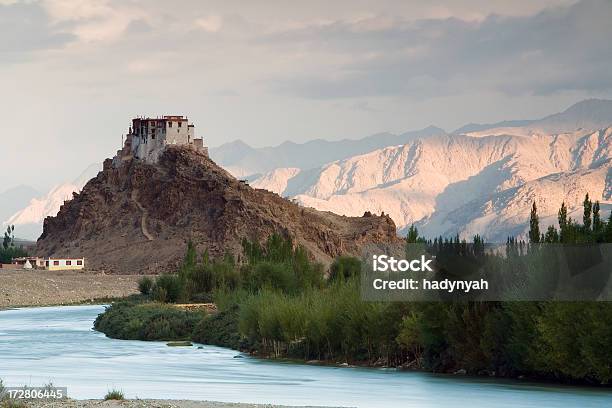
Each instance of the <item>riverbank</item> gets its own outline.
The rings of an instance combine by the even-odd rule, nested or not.
[[[138,281],[142,275],[109,275],[101,272],[89,271],[56,271],[34,270],[0,270],[0,309],[15,307],[36,306],[67,305],[93,302],[97,300],[123,298],[138,292]]]
[[[262,405],[258,404],[230,403],[206,401],[167,400],[133,400],[113,401],[91,400],[62,400],[53,402],[47,401],[43,401],[26,404],[28,408],[129,408],[264,408],[293,408],[289,406],[273,405],[268,404]],[[303,408],[316,408],[314,407],[300,407]]]
[[[48,383],[67,388],[69,396],[78,402],[100,398],[113,389],[121,390],[130,401],[141,402],[136,399],[158,400],[159,408],[173,400],[243,402],[291,406],[355,406],[373,408],[398,408],[428,406],[443,408],[456,408],[458,401],[469,401],[472,408],[498,406],[524,408],[543,406],[551,408],[612,406],[612,393],[601,388],[565,387],[549,384],[511,381],[497,378],[473,378],[466,376],[444,376],[414,371],[327,367],[313,364],[291,364],[280,361],[255,359],[230,349],[204,345],[195,347],[168,347],[166,342],[149,342],[114,340],[90,329],[91,323],[105,307],[88,305],[82,306],[25,308],[0,312],[0,357],[5,386],[43,386]],[[99,399],[93,406],[105,406]]]

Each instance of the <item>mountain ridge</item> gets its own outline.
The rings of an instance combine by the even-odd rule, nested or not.
[[[555,203],[542,207],[542,216],[548,216],[564,201],[577,206],[587,193],[604,203],[610,200],[612,188],[612,127],[597,131],[579,131],[559,134],[501,135],[474,137],[467,135],[441,135],[399,146],[391,146],[351,158],[330,163],[310,171],[297,182],[292,181],[301,176],[299,172],[293,172],[291,177],[285,180],[277,179],[284,174],[281,169],[274,170],[274,178],[270,172],[251,183],[255,187],[272,189],[276,186],[286,186],[278,193],[293,197],[302,205],[352,216],[365,211],[389,213],[402,232],[414,222],[426,236],[462,234],[466,236],[476,233],[495,240],[518,232],[523,233],[528,220],[531,203],[540,199],[539,194],[525,194],[520,190],[522,201],[508,201],[521,208],[515,214],[505,207],[497,207],[492,213],[490,208],[477,215],[465,210],[465,219],[461,220],[457,215],[462,207],[474,209],[480,201],[489,202],[492,197],[522,186],[532,186]],[[546,188],[538,187],[535,181],[556,175],[568,175],[582,171],[597,171],[597,177],[581,188],[565,179],[559,179],[560,190],[552,194]],[[564,189],[573,184],[572,190],[580,191],[582,198],[578,201]],[[498,231],[491,231],[492,220],[484,222],[484,218],[494,216],[500,219],[495,225]]]

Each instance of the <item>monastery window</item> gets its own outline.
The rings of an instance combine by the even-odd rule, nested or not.
[[[180,120],[178,123],[178,127],[182,127],[182,123]]]
[[[53,261],[53,265],[55,266],[59,266],[60,264],[61,263],[57,260],[55,261]]]
[[[168,124],[168,125],[171,129],[172,125],[172,121],[169,121]]]
[[[66,263],[67,266],[71,266],[72,264],[73,263],[69,260],[67,260]]]
[[[81,266],[83,264],[82,260],[77,260],[77,265]]]

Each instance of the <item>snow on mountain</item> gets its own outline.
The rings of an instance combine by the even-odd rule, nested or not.
[[[288,181],[296,176],[301,170],[297,168],[279,168],[261,176],[251,183],[249,184],[255,188],[261,188],[276,192],[284,192],[287,188]]]
[[[67,200],[72,198],[73,192],[79,192],[87,182],[96,175],[101,169],[101,164],[92,164],[74,180],[54,187],[44,196],[37,198],[32,198],[27,206],[13,214],[2,224],[7,225],[15,225],[16,232],[19,231],[19,236],[23,238],[36,239],[42,232],[42,224],[44,219],[48,216],[55,216],[59,210],[61,205]]]
[[[602,210],[607,211],[612,203],[612,198],[605,193],[606,188],[610,188],[612,159],[608,161],[601,163],[595,168],[584,168],[574,171],[549,175],[483,198],[473,200],[449,212],[437,212],[417,224],[431,236],[448,236],[460,231],[463,236],[470,237],[476,234],[484,234],[491,242],[503,242],[509,236],[526,236],[528,231],[527,222],[531,205],[535,200],[540,216],[540,228],[543,232],[550,225],[557,225],[557,213],[561,202],[565,202],[569,210],[569,215],[581,223],[582,217],[582,203],[587,192],[592,199],[599,200],[603,203]]]
[[[29,203],[32,198],[37,197],[40,193],[33,188],[25,185],[14,187],[0,193],[0,221],[5,220],[17,211],[23,208]]]
[[[540,212],[543,218],[554,215],[563,200],[571,206],[580,204],[587,191],[593,199],[612,204],[612,128],[595,131],[580,130],[557,134],[516,127],[519,131],[475,137],[467,135],[440,135],[411,141],[403,145],[388,147],[327,164],[309,172],[308,178],[302,173],[293,174],[287,169],[278,169],[259,178],[253,184],[294,198],[303,205],[347,215],[361,215],[365,211],[379,213],[384,211],[392,217],[401,231],[416,222],[423,233],[429,236],[458,233],[468,237],[476,233],[495,240],[523,233],[533,199],[544,202]]]
[[[268,172],[277,168],[298,168],[303,170],[315,168],[332,161],[343,159],[384,147],[403,144],[418,138],[424,138],[434,135],[444,134],[445,130],[432,126],[420,130],[407,132],[398,135],[387,133],[379,133],[359,140],[347,139],[336,141],[328,141],[319,139],[300,144],[288,141],[274,147],[253,148],[241,141],[235,141],[209,150],[211,158],[221,165],[236,177],[244,178],[250,175]]]

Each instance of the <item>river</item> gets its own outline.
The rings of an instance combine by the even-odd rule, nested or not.
[[[414,372],[402,372],[389,369],[342,368],[282,363],[251,358],[236,351],[212,346],[192,347],[168,347],[165,343],[116,340],[107,338],[91,328],[95,317],[104,310],[104,306],[65,306],[61,307],[29,308],[0,311],[0,376],[8,386],[30,385],[39,386],[52,382],[57,386],[66,386],[70,397],[79,399],[100,398],[110,389],[120,389],[130,398],[188,399],[281,404],[374,407],[524,407],[612,407],[612,390],[548,385],[483,378],[472,378]]]

